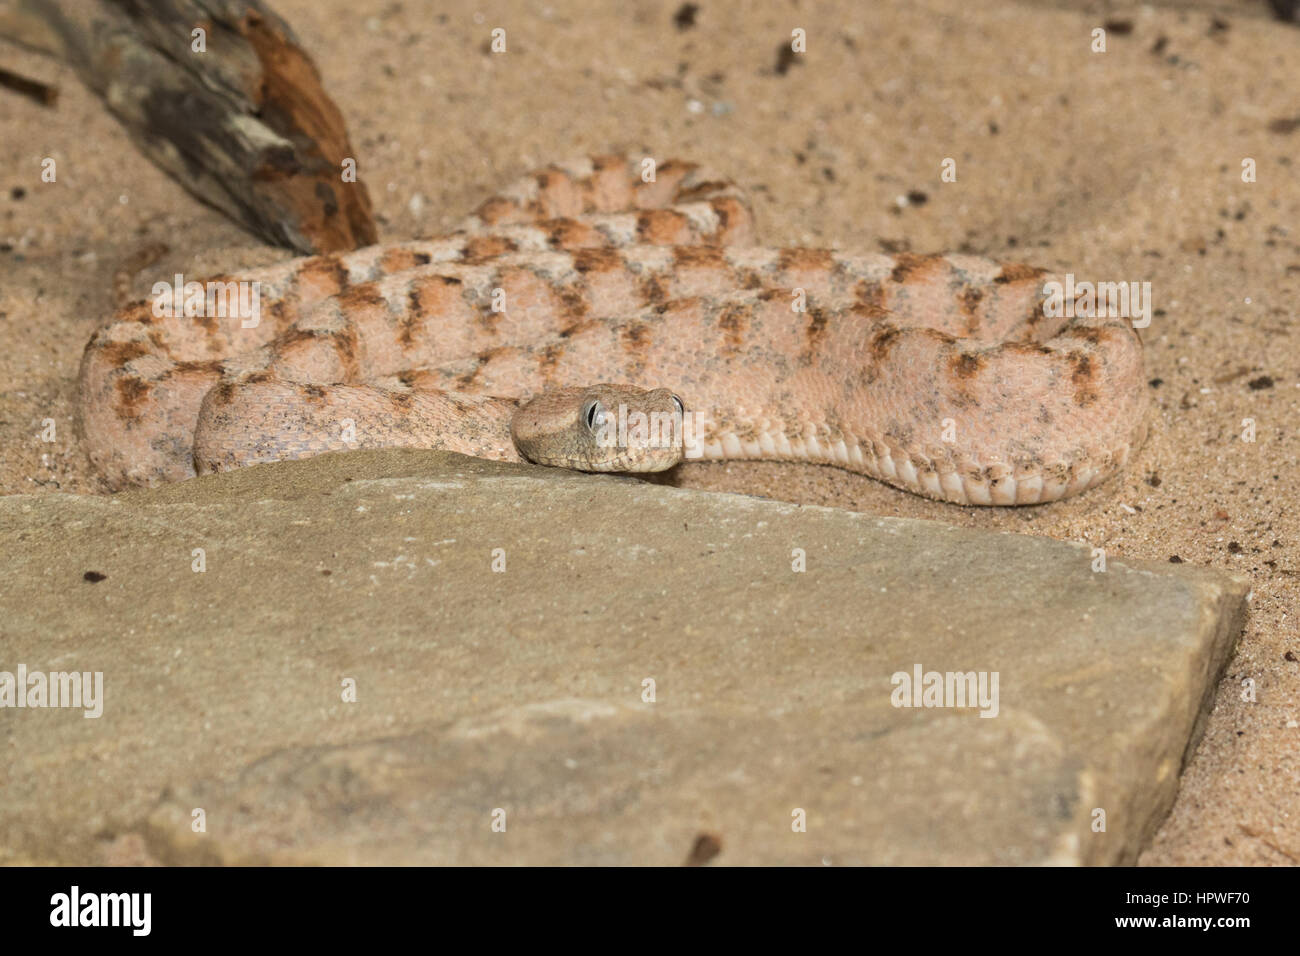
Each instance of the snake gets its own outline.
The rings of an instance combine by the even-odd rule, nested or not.
[[[868,253],[756,245],[750,200],[731,180],[692,162],[597,154],[545,166],[506,186],[446,235],[297,258],[205,281],[202,288],[257,288],[256,317],[207,299],[188,311],[160,293],[117,310],[91,337],[80,364],[77,421],[90,463],[109,490],[354,449],[415,447],[595,472],[661,472],[685,461],[764,460],[807,462],[863,474],[916,494],[961,505],[1024,505],[1056,501],[1097,485],[1124,467],[1146,438],[1148,413],[1141,338],[1130,320],[1106,315],[1060,315],[1044,306],[1051,272],[968,254]]]

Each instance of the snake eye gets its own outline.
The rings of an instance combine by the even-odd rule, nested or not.
[[[674,394],[671,397],[678,416],[684,416],[684,407],[683,403],[679,397]]]
[[[606,414],[604,407],[599,400],[592,399],[587,402],[584,408],[583,413],[588,429],[594,432],[605,424]]]

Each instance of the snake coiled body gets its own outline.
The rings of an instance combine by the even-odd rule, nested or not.
[[[753,246],[751,214],[743,193],[726,180],[687,163],[663,162],[647,184],[641,161],[595,157],[542,169],[487,202],[452,236],[295,260],[217,281],[259,282],[261,314],[255,328],[240,317],[158,315],[149,301],[126,308],[92,338],[82,362],[80,422],[91,461],[111,488],[181,479],[199,473],[344,449],[402,446],[441,448],[499,460],[534,460],[594,470],[668,467],[682,454],[600,459],[574,436],[591,424],[589,386],[625,386],[631,403],[644,393],[664,408],[684,407],[698,439],[686,457],[799,460],[847,468],[920,494],[962,504],[1027,504],[1055,500],[1094,486],[1123,466],[1145,437],[1146,408],[1141,341],[1123,318],[1049,318],[1042,307],[1045,271],[966,255],[857,255],[833,250]]]

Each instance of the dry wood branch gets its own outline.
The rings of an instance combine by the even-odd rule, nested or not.
[[[58,91],[56,87],[39,81],[21,76],[6,69],[0,68],[0,86],[27,97],[44,106],[52,106],[57,100]]]
[[[368,193],[361,182],[344,182],[342,162],[354,156],[340,111],[321,87],[319,73],[286,24],[259,0],[4,0],[0,10],[0,36],[67,61],[119,119],[145,154],[195,194],[270,242],[307,252],[339,251],[377,241]],[[202,44],[195,42],[195,30],[202,30]]]

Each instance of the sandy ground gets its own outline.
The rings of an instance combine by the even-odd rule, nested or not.
[[[1098,489],[1060,504],[1028,509],[970,510],[928,501],[822,467],[766,464],[690,466],[680,483],[1095,543],[1111,555],[1181,561],[1249,573],[1255,582],[1251,616],[1172,814],[1142,861],[1148,864],[1288,864],[1300,862],[1300,607],[1299,363],[1291,301],[1300,289],[1300,163],[1300,101],[1294,85],[1300,30],[1274,22],[1258,2],[1147,7],[939,0],[916,4],[699,2],[692,26],[674,23],[680,2],[430,4],[387,0],[278,0],[345,113],[386,241],[439,233],[506,180],[555,157],[614,150],[703,160],[751,188],[765,241],[878,251],[968,251],[1111,280],[1150,281],[1157,311],[1145,337],[1155,410],[1152,435],[1128,471]],[[54,112],[0,91],[0,493],[96,492],[72,425],[77,366],[85,341],[111,308],[110,276],[135,249],[160,240],[170,248],[155,273],[220,271],[281,257],[195,201],[146,161],[70,71],[6,49],[0,62],[63,87]],[[777,52],[797,26],[807,31],[808,51],[779,72]],[[1090,31],[1108,19],[1132,25],[1109,33],[1106,53],[1090,52]],[[508,53],[491,56],[484,44],[493,26],[507,29]],[[958,182],[939,182],[941,160],[956,159]],[[57,160],[57,183],[40,182],[42,158]],[[57,442],[39,441],[44,419],[56,420]],[[1242,159],[1255,160],[1257,182],[1242,182]],[[1256,421],[1256,442],[1239,440],[1245,418]]]

